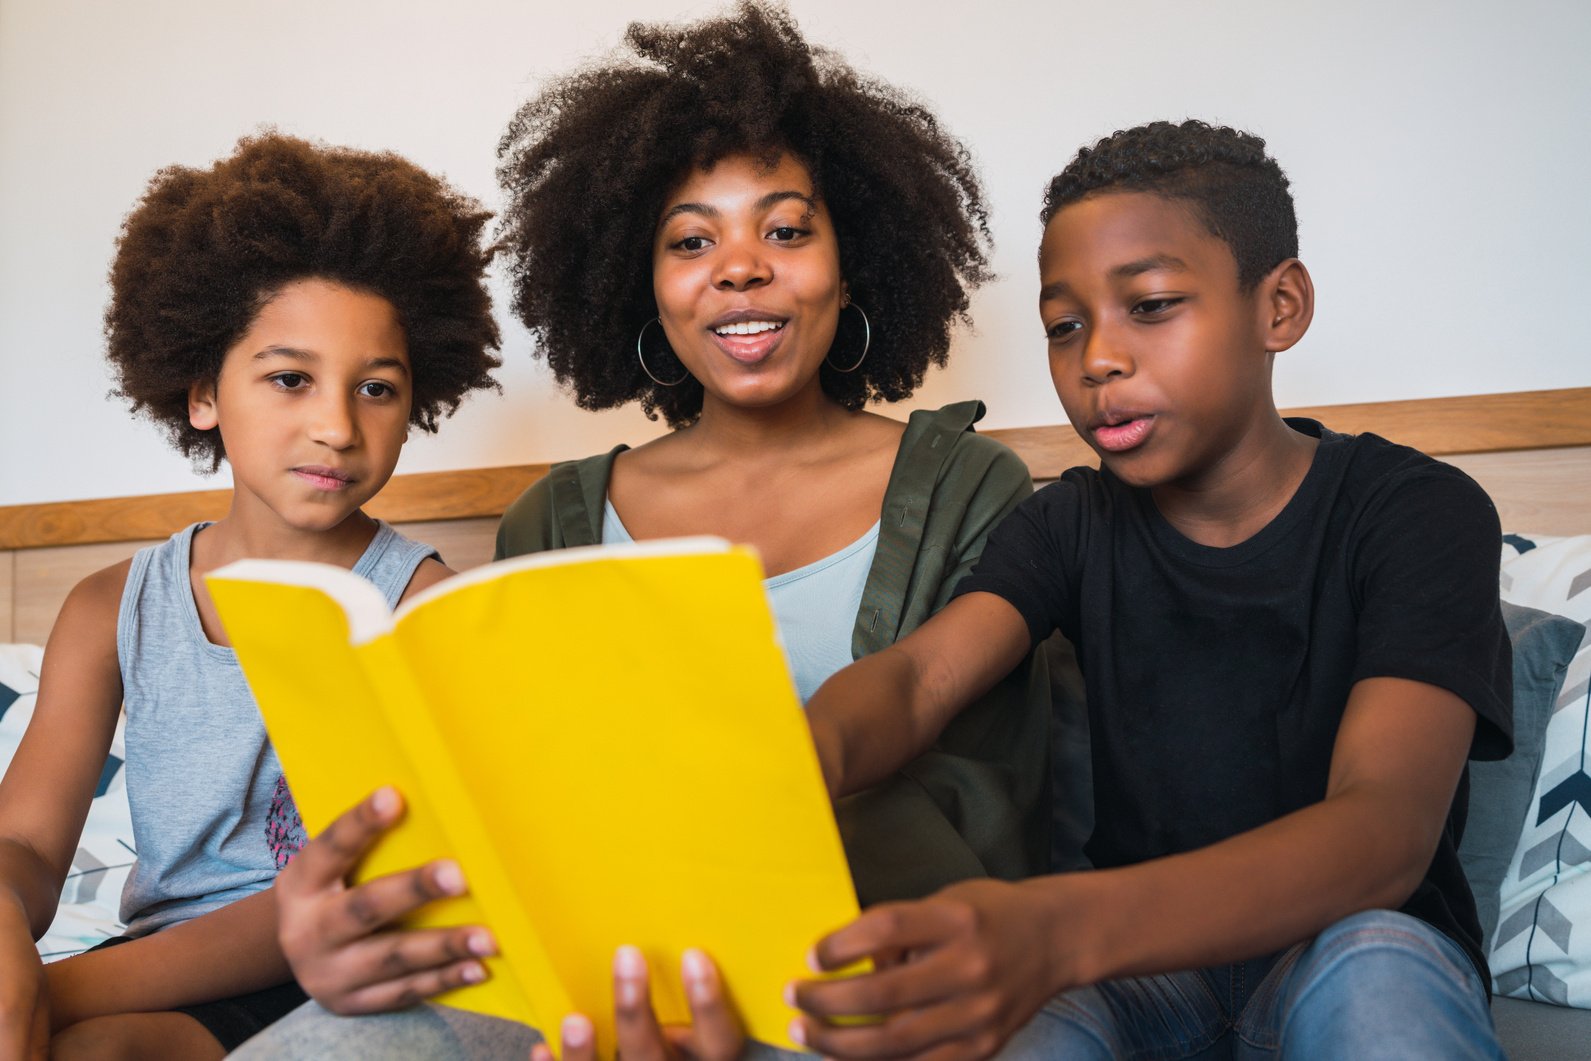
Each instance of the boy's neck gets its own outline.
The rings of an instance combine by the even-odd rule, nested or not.
[[[231,511],[196,538],[191,565],[196,574],[241,559],[273,559],[321,562],[351,569],[356,564],[376,534],[377,522],[360,510],[356,510],[334,527],[322,530],[305,530],[286,526],[270,512],[256,513],[248,511],[235,495]]]
[[[1151,487],[1151,497],[1162,516],[1181,534],[1200,545],[1223,548],[1238,545],[1254,536],[1280,514],[1297,491],[1309,471],[1319,440],[1291,429],[1275,412],[1257,424],[1220,462],[1195,477]]]

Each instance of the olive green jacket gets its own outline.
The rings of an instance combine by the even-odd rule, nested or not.
[[[1016,879],[1048,870],[1048,759],[1049,687],[1041,659],[1031,654],[1022,666],[949,724],[934,747],[884,783],[839,801],[835,811],[861,902],[922,896],[956,880],[982,876]],[[911,414],[886,490],[876,555],[866,583],[851,642],[854,658],[878,651],[912,631],[947,603],[955,586],[977,561],[990,530],[1033,489],[1024,463],[1006,447],[971,430],[984,411],[981,402],[969,401]],[[559,464],[515,501],[504,514],[497,537],[496,558],[599,543],[610,471],[621,446],[606,454]]]

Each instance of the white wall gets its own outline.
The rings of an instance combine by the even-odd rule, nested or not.
[[[1045,375],[1033,265],[1041,188],[1081,142],[1151,118],[1201,116],[1264,134],[1295,183],[1305,257],[1316,277],[1320,305],[1312,332],[1280,365],[1277,396],[1284,405],[1359,401],[1591,385],[1585,326],[1591,240],[1591,3],[1562,0],[1278,4],[1265,0],[1140,0],[1132,4],[1005,0],[954,6],[975,11],[931,18],[921,0],[791,0],[809,39],[841,49],[857,67],[919,92],[975,150],[988,183],[1001,277],[975,300],[976,331],[959,337],[949,369],[932,377],[916,404],[983,396],[994,427],[1053,422],[1061,417]],[[120,219],[154,170],[173,161],[202,166],[261,123],[332,141],[399,150],[493,205],[495,141],[512,110],[545,77],[612,46],[630,19],[712,14],[718,4],[588,0],[552,6],[504,0],[230,0],[0,0],[0,504],[170,491],[218,485],[195,475],[148,424],[133,424],[110,390],[99,347],[105,272]],[[410,442],[400,472],[575,457],[659,430],[631,410],[598,416],[576,410],[532,358],[527,336],[505,314],[504,395],[472,398],[439,435]]]

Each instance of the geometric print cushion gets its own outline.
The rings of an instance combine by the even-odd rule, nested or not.
[[[73,955],[123,931],[119,916],[121,892],[133,862],[132,831],[122,767],[124,756],[123,726],[120,718],[63,891],[54,921],[36,945],[46,961]],[[0,644],[0,775],[8,768],[34,710],[43,650],[36,645]]]
[[[1569,664],[1548,724],[1539,777],[1520,840],[1502,884],[1498,928],[1489,961],[1497,994],[1591,1009],[1591,748],[1591,637],[1590,633]],[[1505,535],[1500,589],[1504,599],[1591,625],[1591,535],[1567,537]]]

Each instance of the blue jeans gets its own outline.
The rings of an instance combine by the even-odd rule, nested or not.
[[[1105,982],[1059,995],[1010,1041],[1000,1058],[1045,1058],[1159,1061],[1178,1059],[1398,1059],[1402,1061],[1504,1058],[1494,1035],[1485,988],[1468,957],[1440,932],[1407,914],[1379,910],[1360,913],[1332,925],[1313,940],[1265,958],[1188,972]]]

